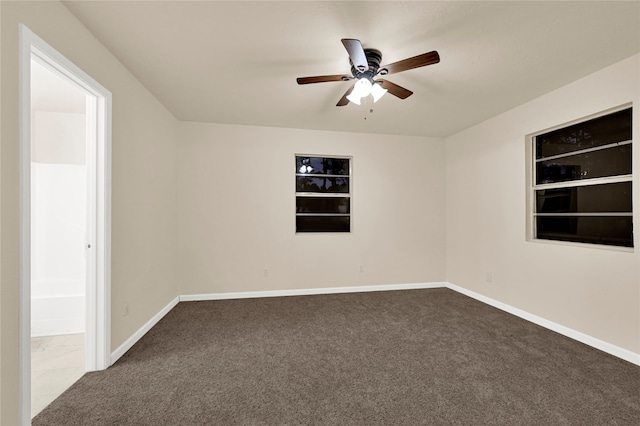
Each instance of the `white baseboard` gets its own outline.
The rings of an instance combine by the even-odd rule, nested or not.
[[[498,301],[450,283],[445,286],[455,291],[494,307],[543,327],[590,346],[637,365],[640,365],[640,354],[635,353],[580,332],[540,317]]]
[[[180,299],[181,298],[177,297],[167,305],[131,336],[111,354],[111,366],[132,347],[154,326],[170,311],[179,303]]]
[[[274,297],[329,294],[367,292],[417,289],[444,288],[448,285],[444,282],[436,282],[432,283],[422,283],[400,284],[343,287],[321,288],[265,291],[249,292],[218,293],[185,295],[178,296],[174,299],[114,351],[111,354],[111,366],[132,347],[154,326],[172,309],[180,302],[187,301],[196,301],[219,300]]]
[[[126,352],[173,308],[180,302],[189,301],[223,300],[236,299],[312,295],[386,291],[420,289],[447,288],[470,297],[484,303],[585,344],[637,365],[640,365],[640,354],[619,347],[540,317],[448,282],[434,282],[430,283],[395,284],[383,285],[342,287],[244,292],[234,292],[184,295],[178,296],[166,306],[111,354],[111,364],[115,363]]]
[[[302,289],[244,292],[238,292],[218,293],[183,295],[179,297],[180,301],[196,301],[219,300],[274,297],[312,295],[349,293],[402,290],[417,289],[444,288],[448,286],[446,282],[434,282],[432,283],[421,283],[399,284],[380,285],[364,286],[338,287]]]

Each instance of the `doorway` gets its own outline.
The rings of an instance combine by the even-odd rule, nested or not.
[[[88,216],[88,200],[93,199],[87,182],[95,170],[87,165],[91,147],[88,143],[87,96],[91,96],[32,55],[31,64],[31,260],[31,417],[37,414],[86,372],[85,349],[87,267],[86,247]]]
[[[109,336],[110,312],[110,147],[111,93],[23,25],[20,32],[20,424],[30,424],[32,409],[32,377],[37,381],[39,376],[48,382],[48,394],[52,391],[51,385],[58,381],[62,391],[86,371],[103,370],[111,364]],[[34,359],[40,369],[32,371],[32,336],[38,337],[36,351],[43,352],[55,340],[56,361],[46,360],[44,369],[59,370],[42,374],[41,356]],[[60,340],[51,336],[66,336]]]

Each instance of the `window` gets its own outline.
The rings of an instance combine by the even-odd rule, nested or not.
[[[342,157],[325,157],[296,155],[295,159],[296,193],[296,232],[350,232],[351,198],[350,176],[351,172],[350,158]]]
[[[541,239],[629,247],[633,247],[632,198],[632,109],[628,108],[537,135],[533,137],[533,222],[534,238]]]

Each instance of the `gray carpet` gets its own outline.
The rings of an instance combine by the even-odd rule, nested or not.
[[[447,289],[421,290],[180,303],[112,367],[102,372],[88,373],[34,419],[33,425],[453,425],[640,425],[640,367],[614,357]]]

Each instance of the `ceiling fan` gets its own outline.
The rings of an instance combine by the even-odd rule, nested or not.
[[[349,55],[349,61],[351,65],[351,75],[335,75],[304,77],[297,78],[297,83],[301,85],[314,83],[357,80],[347,91],[335,106],[343,106],[351,102],[360,105],[361,98],[372,95],[375,102],[381,98],[387,91],[400,99],[405,99],[414,93],[385,79],[373,79],[377,77],[438,63],[440,59],[436,50],[380,67],[382,56],[381,52],[375,49],[364,49],[358,39],[341,39],[343,44]]]

